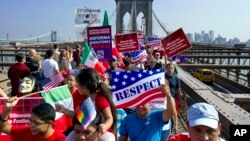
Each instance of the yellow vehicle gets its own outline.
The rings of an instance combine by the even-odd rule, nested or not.
[[[198,79],[203,82],[209,83],[213,83],[213,82],[215,79],[214,72],[212,70],[208,69],[198,69],[192,72],[192,76]]]

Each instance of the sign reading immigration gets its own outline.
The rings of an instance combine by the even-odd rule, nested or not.
[[[180,28],[163,39],[161,41],[164,48],[168,57],[171,57],[181,53],[182,52],[189,49],[190,47],[191,49],[191,45],[188,40],[183,30],[181,29],[183,28]]]
[[[111,26],[102,26],[100,27],[89,27],[87,31],[88,39],[89,46],[93,48],[94,49],[97,56],[99,60],[112,60],[112,39],[111,30]]]
[[[137,33],[132,33],[128,34],[116,35],[115,38],[117,50],[120,52],[128,52],[135,51],[140,49],[138,38],[138,37]]]
[[[76,15],[75,20],[75,24],[83,24],[88,23],[86,24],[95,23],[100,23],[100,18],[101,10],[99,9],[83,8],[76,8],[75,13]]]
[[[113,96],[113,100],[115,105],[117,109],[120,108],[130,108],[135,107],[139,105],[143,105],[150,101],[154,99],[159,98],[165,97],[163,93],[160,90],[160,85],[165,83],[164,72],[164,70],[156,69],[158,70],[146,70],[122,72],[113,72],[111,78],[111,85]]]

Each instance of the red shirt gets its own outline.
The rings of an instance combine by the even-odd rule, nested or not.
[[[192,141],[190,137],[189,133],[185,132],[187,133],[181,133],[173,136],[168,139],[167,141]],[[220,138],[218,138],[218,141],[226,141],[224,139]]]
[[[15,141],[21,141],[19,140],[27,141],[64,141],[66,137],[62,133],[57,131],[58,130],[54,130],[54,132],[51,136],[47,138],[43,138],[36,136],[32,135],[32,134],[29,127],[27,126],[12,126],[11,128],[11,132],[12,140]]]
[[[28,67],[25,65],[27,64],[17,63],[13,65],[9,68],[8,72],[8,76],[11,82],[12,89],[11,96],[13,96],[17,95],[18,97],[24,95],[20,93],[19,94],[18,89],[20,79],[24,78],[30,71]]]
[[[79,58],[80,52],[79,50],[75,50],[74,52],[73,50],[73,59],[75,62],[79,62]]]
[[[95,105],[96,109],[102,113],[105,108],[110,107],[110,104],[108,100],[102,95],[98,93],[96,96],[95,100],[93,104]],[[77,89],[76,91],[74,91],[72,96],[73,96],[74,109],[76,112],[76,110],[82,103],[87,97],[86,95],[81,95]],[[113,133],[114,133],[112,129],[112,126],[108,131],[112,132]]]
[[[101,113],[106,107],[110,107],[110,103],[109,102],[103,95],[99,94],[97,94],[94,102],[96,109],[100,111]],[[76,112],[77,107],[81,105],[82,103],[87,97],[86,95],[81,95],[77,89],[76,91],[74,91],[72,96],[73,96],[74,109]]]
[[[182,133],[178,134],[174,136],[173,136],[166,141],[191,141],[191,138],[190,138],[188,133]]]

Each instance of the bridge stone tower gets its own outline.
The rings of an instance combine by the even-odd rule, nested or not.
[[[139,13],[142,12],[145,18],[146,28],[146,36],[151,36],[152,34],[152,4],[153,0],[115,0],[116,2],[116,32],[122,32],[123,22],[123,18],[126,13],[126,12],[130,13],[132,20],[132,31],[137,31],[136,27],[137,27],[136,23],[136,19]]]

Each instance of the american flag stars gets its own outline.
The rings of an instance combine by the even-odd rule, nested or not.
[[[159,69],[157,70],[149,70],[151,71],[145,70],[140,70],[124,72],[113,72],[111,78],[113,78],[111,81],[111,85],[112,91],[117,91],[117,90],[125,88],[130,86],[138,82],[139,81],[143,80],[144,78],[149,77],[152,75],[154,75],[162,72],[164,71]]]

